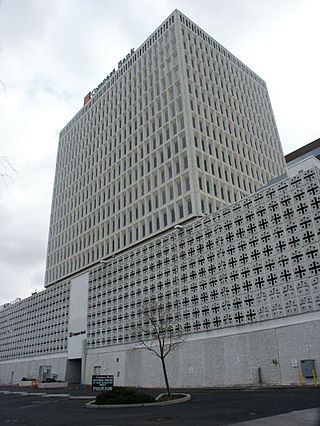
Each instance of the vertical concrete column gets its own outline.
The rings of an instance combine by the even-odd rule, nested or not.
[[[70,285],[70,298],[69,313],[68,336],[68,359],[80,359],[83,355],[83,342],[86,338],[87,330],[87,320],[88,298],[88,287],[89,273],[85,273],[72,279]]]

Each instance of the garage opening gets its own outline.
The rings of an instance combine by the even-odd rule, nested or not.
[[[77,358],[79,359],[72,359],[67,360],[66,377],[66,381],[71,384],[80,384],[81,380],[81,358]]]

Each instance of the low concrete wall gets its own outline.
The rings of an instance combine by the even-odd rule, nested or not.
[[[318,313],[308,313],[293,317],[225,329],[189,335],[179,347],[167,356],[167,367],[171,387],[221,387],[243,385],[258,385],[258,369],[260,366],[263,385],[299,385],[298,368],[294,367],[296,361],[299,368],[301,360],[314,359],[316,372],[320,376],[320,322]],[[95,372],[99,374],[113,374],[115,386],[165,387],[160,362],[153,354],[134,345],[124,344],[100,349],[88,350],[85,363],[85,384],[91,384],[91,377]],[[50,365],[52,373],[58,374],[58,380],[66,380],[67,354],[60,354],[56,356],[19,359],[14,361],[0,363],[0,384],[16,384],[24,377],[34,377],[38,379],[40,366]],[[303,378],[303,384],[313,384],[313,378]]]
[[[42,382],[38,383],[38,388],[41,389],[47,389],[60,388],[64,388],[68,387],[68,382],[49,382],[41,383]]]
[[[59,354],[55,356],[36,357],[30,358],[23,358],[15,360],[5,361],[0,362],[0,384],[18,384],[23,377],[30,378],[30,377],[39,379],[39,368],[44,365],[51,366],[51,372],[58,375],[58,380],[65,380],[66,366],[67,358],[67,354]]]
[[[34,385],[34,381],[28,380],[26,381],[21,381],[18,383],[19,387],[33,387]]]
[[[231,329],[229,335],[222,335],[212,332],[195,334],[167,356],[167,366],[171,387],[221,387],[241,385],[257,385],[259,380],[258,370],[260,366],[263,384],[270,385],[298,385],[298,368],[293,367],[296,360],[300,369],[300,361],[304,359],[315,359],[316,369],[320,375],[320,321],[311,321],[294,324],[283,325],[278,321],[281,326],[258,330],[263,326],[248,327],[245,332],[233,334]],[[90,350],[87,354],[85,383],[90,385],[94,367],[101,367],[100,374],[113,374],[115,379],[115,385],[124,386],[163,387],[164,385],[160,361],[151,353],[132,345],[119,345],[108,348]],[[313,384],[313,379],[302,378],[305,384]]]

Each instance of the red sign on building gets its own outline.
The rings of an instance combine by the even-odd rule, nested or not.
[[[91,90],[84,98],[84,106],[91,98]]]

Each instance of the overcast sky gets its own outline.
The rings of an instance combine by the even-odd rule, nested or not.
[[[0,183],[0,305],[19,297],[27,297],[35,290],[43,289],[46,249],[55,163],[59,132],[82,106],[84,96],[101,82],[125,55],[133,48],[137,48],[175,8],[180,10],[229,50],[266,81],[284,150],[287,153],[320,137],[319,102],[320,97],[319,80],[320,63],[318,22],[320,14],[320,0],[151,0],[0,0],[0,155],[9,158],[15,170],[11,177]]]

